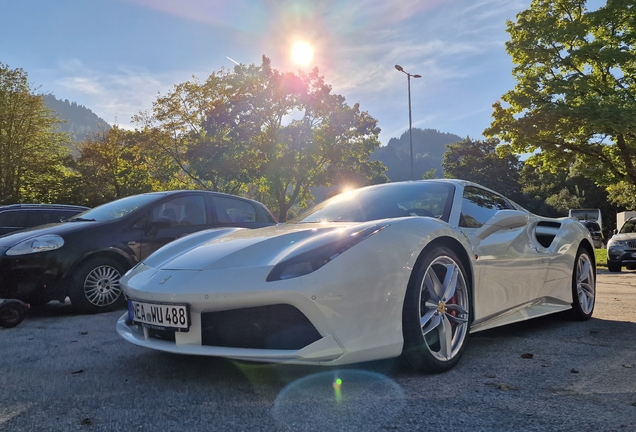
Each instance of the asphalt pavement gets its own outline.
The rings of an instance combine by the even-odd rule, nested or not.
[[[560,314],[473,334],[459,366],[444,374],[427,375],[406,371],[395,359],[337,368],[263,365],[212,358],[164,354],[128,344],[117,335],[114,324],[123,311],[87,316],[77,315],[69,304],[52,303],[40,310],[31,310],[23,323],[12,329],[0,329],[0,431],[337,431],[623,431],[636,431],[636,272],[626,271],[615,275],[599,269],[596,307],[592,320],[573,323]]]

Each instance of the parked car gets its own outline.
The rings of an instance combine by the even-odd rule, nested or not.
[[[187,234],[206,229],[222,227],[237,227],[254,228],[277,224],[271,212],[261,203],[236,196],[205,191],[171,191],[150,193],[126,197],[81,213],[64,222],[28,229],[0,237],[0,298],[15,298],[31,303],[43,303],[53,300],[63,301],[67,295],[78,310],[89,313],[112,310],[123,298],[118,279],[130,268],[165,244]]]
[[[630,270],[636,269],[636,218],[630,218],[624,223],[619,232],[615,234],[608,240],[607,247],[607,258],[608,270],[611,272],[620,272],[623,266]]]
[[[82,206],[58,204],[12,204],[0,206],[0,235],[19,230],[35,226],[58,222],[71,217],[88,209],[88,207]]]
[[[227,229],[197,233],[164,246],[125,275],[121,282],[130,306],[115,325],[119,334],[128,342],[148,348],[175,353],[215,356],[254,361],[326,365],[338,365],[400,356],[415,370],[442,372],[456,364],[465,348],[468,334],[556,312],[567,311],[574,320],[590,319],[595,305],[596,274],[595,255],[589,231],[576,220],[569,218],[554,219],[536,216],[501,195],[476,184],[459,180],[425,180],[376,185],[341,194],[324,202],[286,224],[254,230]]]
[[[588,230],[592,238],[594,247],[597,248],[604,248],[604,239],[603,234],[601,228],[597,222],[593,221],[580,221]]]

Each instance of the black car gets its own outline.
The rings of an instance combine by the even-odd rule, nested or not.
[[[62,221],[84,211],[89,209],[88,207],[72,205],[56,204],[12,204],[0,206],[0,235],[16,231],[35,226]]]
[[[67,296],[79,311],[89,313],[112,310],[116,307],[123,296],[119,286],[119,279],[126,271],[166,243],[184,235],[209,228],[235,227],[254,228],[277,224],[269,209],[259,202],[231,195],[206,191],[169,191],[143,194],[119,199],[79,214],[64,222],[27,229],[0,237],[0,298],[15,298],[34,304],[42,304],[52,300],[64,301]]]

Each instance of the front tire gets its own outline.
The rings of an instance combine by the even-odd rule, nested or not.
[[[608,270],[611,272],[621,272],[621,265],[620,263],[608,262]]]
[[[415,277],[411,279],[406,294],[403,309],[403,324],[404,346],[402,358],[411,369],[432,373],[437,373],[449,370],[458,362],[464,350],[468,334],[471,316],[470,297],[466,273],[462,263],[454,251],[445,246],[433,246],[426,254],[415,270]]]
[[[26,316],[27,310],[28,308],[26,304],[18,300],[5,300],[0,303],[0,327],[7,328],[12,328],[20,324]]]
[[[594,265],[589,252],[586,248],[580,247],[577,253],[574,265],[572,280],[572,292],[573,300],[571,314],[572,319],[581,321],[588,320],[592,315],[595,304],[596,282],[596,273]]]
[[[110,258],[104,257],[97,257],[88,260],[80,265],[75,271],[70,280],[69,297],[73,306],[81,313],[95,313],[111,311],[116,309],[122,301],[124,297],[119,283],[121,277],[125,272],[125,268],[118,262]]]

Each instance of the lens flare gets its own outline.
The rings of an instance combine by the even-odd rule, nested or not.
[[[348,370],[327,371],[303,377],[287,385],[279,394],[275,401],[272,414],[280,429],[285,431],[312,430],[377,430],[379,425],[387,424],[400,416],[406,406],[406,396],[403,389],[389,377],[375,372],[354,369]],[[301,417],[298,412],[304,412]]]

